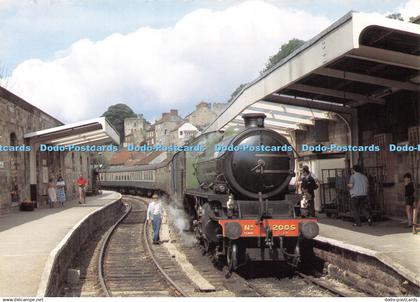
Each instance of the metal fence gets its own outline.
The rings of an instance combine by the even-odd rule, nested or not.
[[[321,206],[322,212],[326,213],[328,217],[332,216],[341,217],[350,216],[350,194],[347,186],[351,173],[349,169],[342,168],[338,169],[322,169],[321,180]],[[369,180],[369,190],[368,203],[372,214],[378,217],[382,217],[384,208],[383,182],[384,176],[384,171],[383,167],[369,167],[364,169],[364,172],[367,176]]]

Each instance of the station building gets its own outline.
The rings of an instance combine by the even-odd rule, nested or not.
[[[144,118],[142,114],[141,114],[136,117],[133,117],[124,119],[124,135],[125,137],[124,142],[124,146],[127,146],[129,144],[143,144],[146,140],[146,132],[151,126],[149,122]]]
[[[57,119],[34,106],[4,88],[0,87],[0,145],[3,147],[18,146],[20,151],[0,151],[0,214],[9,212],[18,208],[20,202],[26,200],[32,200],[39,206],[45,205],[47,201],[47,186],[50,178],[56,180],[60,174],[64,179],[66,184],[66,194],[68,199],[75,198],[78,191],[74,182],[80,173],[92,183],[91,169],[93,164],[90,152],[40,152],[40,144],[52,146],[73,144],[79,146],[87,144],[110,143],[119,144],[119,138],[114,129],[102,118],[66,125]]]
[[[284,135],[296,150],[296,173],[305,163],[320,180],[322,186],[316,192],[316,209],[342,216],[350,214],[348,190],[346,186],[351,168],[354,164],[361,164],[370,181],[369,197],[373,209],[379,215],[403,217],[405,209],[402,180],[405,173],[412,173],[419,192],[420,186],[420,150],[396,152],[389,150],[390,146],[417,146],[420,141],[420,25],[357,12],[350,12],[281,61],[274,67],[246,86],[205,131],[215,131],[242,125],[241,114],[261,112],[266,114],[266,126]],[[378,151],[318,150],[302,150],[303,145],[323,147],[332,145],[345,146],[379,146]]]

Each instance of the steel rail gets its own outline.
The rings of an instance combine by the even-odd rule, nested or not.
[[[111,297],[112,295],[105,281],[103,268],[105,252],[113,233],[120,223],[130,214],[132,210],[132,206],[128,203],[126,203],[127,208],[125,212],[119,219],[107,232],[103,241],[102,241],[99,255],[98,268],[98,272],[99,282],[102,290],[107,297]],[[166,273],[159,263],[153,252],[148,239],[148,228],[147,217],[144,222],[143,233],[144,240],[147,251],[151,257],[155,265],[168,282],[178,293],[181,296],[187,297],[188,295],[181,287],[177,285],[175,281]],[[147,201],[143,199],[139,198],[132,198],[142,202],[148,205]]]
[[[104,279],[103,264],[105,252],[112,234],[116,228],[121,222],[123,220],[124,220],[131,211],[132,210],[132,206],[130,204],[126,204],[127,208],[125,212],[120,218],[107,232],[104,239],[101,244],[100,253],[99,251],[98,272],[98,276],[101,287],[102,290],[107,297],[111,297],[112,295],[110,291],[106,285],[106,283]]]
[[[298,272],[296,273],[306,281],[314,284],[322,288],[327,290],[332,293],[340,297],[350,297],[350,295],[345,293],[344,292],[339,290],[328,284],[328,282],[324,282],[322,281],[307,275],[300,272]]]
[[[176,289],[180,295],[184,297],[188,297],[189,295],[179,286],[176,283],[164,270],[161,266],[156,258],[150,245],[150,242],[148,236],[148,229],[147,214],[146,216],[146,220],[144,223],[143,234],[146,247],[155,265],[168,282]],[[148,207],[148,202],[143,199],[139,198],[138,200],[140,200],[146,204]]]

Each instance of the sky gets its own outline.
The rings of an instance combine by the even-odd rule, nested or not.
[[[293,38],[307,40],[323,30],[350,10],[381,14],[400,13],[407,19],[420,14],[420,0],[263,0],[124,0],[0,0],[0,73],[4,78],[1,84],[24,99],[64,122],[73,122],[100,116],[111,104],[126,103],[137,113],[143,113],[150,121],[158,118],[162,113],[175,107],[184,116],[193,110],[198,101],[225,102],[238,85],[255,79],[271,54],[276,53],[282,44]]]

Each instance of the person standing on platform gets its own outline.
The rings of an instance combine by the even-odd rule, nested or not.
[[[54,208],[57,202],[56,186],[53,180],[53,178],[50,178],[49,180],[47,192],[48,194],[48,198],[50,205],[50,207]]]
[[[60,205],[63,206],[64,206],[64,202],[66,201],[65,188],[65,183],[61,175],[58,178],[56,185],[57,197],[57,199]]]
[[[79,189],[79,204],[85,204],[86,202],[86,189],[88,182],[83,176],[84,175],[80,174],[78,180],[77,178],[76,183]]]
[[[159,235],[161,223],[163,216],[163,207],[161,203],[161,200],[159,199],[157,194],[153,194],[152,198],[153,200],[149,205],[147,211],[147,221],[148,223],[152,223],[153,229],[153,244],[159,244],[159,239],[160,241]]]
[[[317,177],[311,173],[308,166],[304,165],[302,168],[302,172],[300,182],[300,191],[301,189],[302,193],[306,193],[309,194],[310,198],[308,201],[308,216],[315,217],[316,217],[315,212],[315,190],[318,189],[319,183],[319,181]]]
[[[412,177],[410,173],[406,173],[404,176],[405,197],[405,203],[406,211],[408,222],[408,228],[412,227],[413,221],[413,210],[415,207],[415,197],[414,195],[415,191],[414,184],[412,180]]]
[[[354,165],[352,170],[352,174],[349,181],[348,186],[350,192],[351,200],[351,212],[355,222],[352,226],[362,226],[360,218],[361,214],[367,218],[369,226],[372,224],[372,219],[370,214],[366,207],[367,200],[369,187],[368,177],[361,173],[361,167],[358,165]]]

